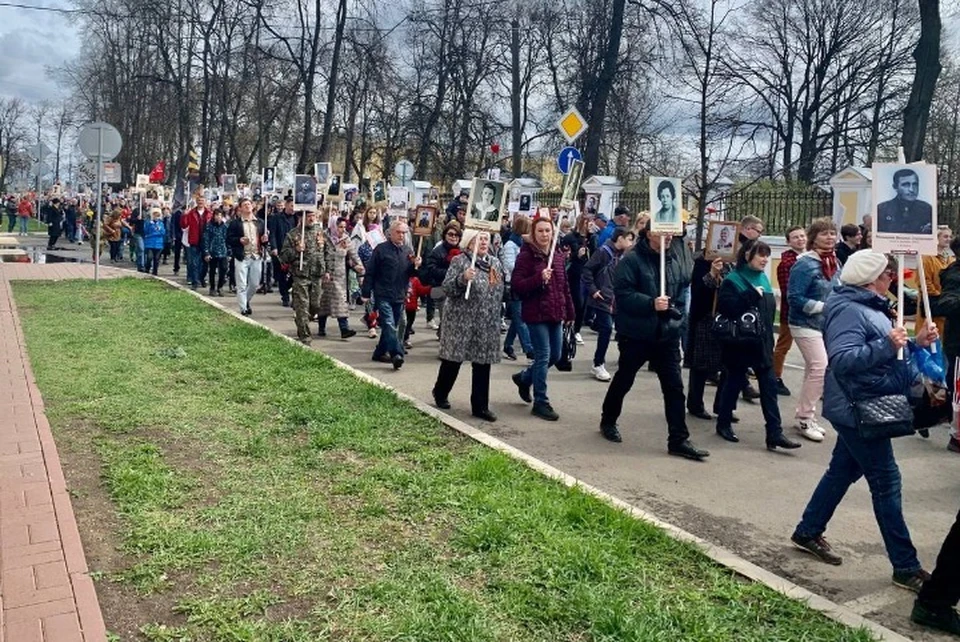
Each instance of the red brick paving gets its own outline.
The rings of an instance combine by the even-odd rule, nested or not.
[[[5,328],[0,340],[0,465],[0,642],[106,642],[106,633],[93,582],[89,576],[76,522],[56,448],[27,356],[10,284],[11,279],[89,279],[93,277],[93,266],[84,264],[0,264],[0,327]],[[101,277],[131,276],[130,272],[105,267],[101,269]]]

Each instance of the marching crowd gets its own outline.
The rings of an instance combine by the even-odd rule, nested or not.
[[[695,253],[689,235],[652,234],[648,217],[617,208],[612,218],[591,211],[572,223],[556,215],[504,219],[500,234],[465,228],[466,197],[454,198],[427,239],[412,237],[409,217],[391,217],[359,204],[348,216],[330,208],[300,214],[291,198],[210,204],[198,193],[189,209],[179,210],[112,201],[100,232],[112,262],[123,262],[125,241],[138,270],[152,273],[172,259],[175,277],[185,265],[187,284],[219,297],[228,286],[242,315],[252,315],[254,296],[278,290],[282,305],[292,308],[300,342],[326,335],[328,318],[335,317],[343,340],[357,335],[348,323],[351,307],[362,304],[367,335],[378,340],[371,357],[401,369],[420,305],[425,305],[428,326],[438,332],[440,363],[431,394],[438,408],[450,408],[449,396],[464,362],[471,363],[471,414],[485,421],[497,421],[490,397],[491,369],[503,359],[518,360],[517,344],[528,366],[511,376],[519,397],[543,420],[560,419],[549,397],[549,371],[567,367],[584,325],[598,334],[590,374],[608,385],[600,410],[599,430],[609,442],[622,442],[618,418],[638,372],[646,365],[658,376],[663,398],[668,454],[702,462],[710,453],[691,441],[686,417],[715,422],[717,436],[735,444],[738,400],[761,405],[767,450],[796,450],[802,445],[786,435],[779,398],[793,395],[781,379],[786,355],[795,342],[804,362],[803,383],[797,392],[792,429],[810,443],[822,443],[826,431],[817,418],[817,406],[839,435],[827,468],[791,537],[793,544],[829,564],[843,563],[823,535],[847,488],[864,476],[897,585],[920,592],[913,614],[915,621],[960,634],[956,606],[960,573],[960,526],[952,528],[932,576],[922,569],[901,510],[901,480],[890,438],[866,438],[856,401],[910,394],[917,374],[911,356],[941,338],[951,387],[960,346],[960,241],[945,227],[938,232],[938,255],[922,257],[932,309],[924,310],[906,283],[898,283],[896,261],[870,249],[871,221],[838,227],[826,218],[784,232],[787,245],[775,272],[781,298],[778,306],[767,270],[773,250],[761,237],[764,221],[748,215],[741,220],[737,259],[729,263],[703,252]],[[62,233],[71,241],[93,240],[88,204],[68,200],[43,206],[52,248]],[[915,306],[918,318],[915,337],[896,325],[896,288],[904,288],[908,306]],[[5,203],[9,231],[34,214],[31,202],[9,198]],[[741,340],[734,342],[717,330],[719,319],[735,320]],[[606,366],[610,343],[615,337],[619,364],[612,376]],[[711,414],[704,401],[708,381],[716,385]],[[946,448],[960,454],[955,422]],[[686,392],[681,368],[689,368]]]

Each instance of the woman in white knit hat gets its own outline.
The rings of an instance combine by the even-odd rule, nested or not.
[[[898,360],[898,349],[913,350],[916,346],[927,347],[939,337],[936,325],[929,324],[918,332],[915,340],[909,340],[905,328],[893,326],[887,294],[897,267],[883,254],[869,250],[860,250],[849,257],[840,276],[841,284],[827,300],[823,312],[823,335],[829,361],[824,390],[823,416],[831,422],[838,435],[829,466],[814,492],[792,537],[792,543],[832,565],[842,564],[842,558],[833,551],[823,536],[828,523],[849,487],[862,477],[866,478],[872,496],[874,511],[893,570],[893,584],[918,592],[928,575],[922,568],[902,513],[900,476],[890,438],[866,439],[859,434],[851,400],[864,400],[882,396],[908,394],[914,374],[910,359]]]

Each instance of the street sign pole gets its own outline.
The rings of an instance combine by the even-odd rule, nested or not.
[[[102,209],[103,147],[103,129],[98,127],[98,139],[97,168],[97,204],[96,227],[96,243],[94,251],[95,258],[94,273],[95,282],[99,281],[101,247]]]

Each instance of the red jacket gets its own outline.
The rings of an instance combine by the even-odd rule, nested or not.
[[[33,207],[32,203],[28,200],[23,198],[18,205],[18,216],[23,217],[33,217]]]
[[[780,291],[781,309],[780,316],[781,320],[789,318],[789,309],[787,296],[790,271],[797,260],[798,256],[797,252],[791,249],[782,252],[780,262],[777,269],[777,278]]]
[[[425,296],[429,296],[432,288],[429,286],[421,284],[420,280],[415,276],[410,278],[405,306],[405,310],[409,312],[416,312],[419,308],[419,298]]]
[[[575,320],[575,313],[562,255],[555,256],[552,266],[552,276],[548,285],[543,282],[542,272],[547,266],[548,256],[531,243],[524,243],[519,252],[511,279],[511,289],[521,300],[521,318],[526,323],[552,323]]]
[[[188,242],[191,247],[199,247],[201,243],[201,238],[203,226],[212,218],[212,211],[205,208],[202,213],[198,208],[194,207],[186,212],[181,218],[180,223],[182,229],[188,230]]]

